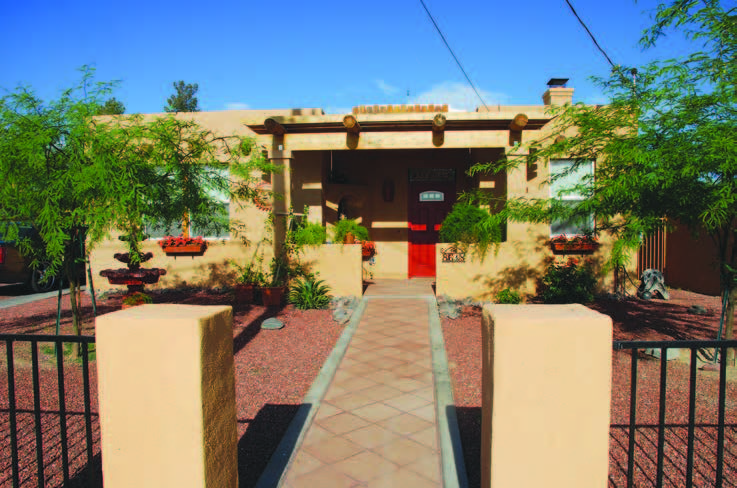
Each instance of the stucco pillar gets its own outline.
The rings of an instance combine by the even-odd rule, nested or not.
[[[527,174],[527,169],[525,164],[519,164],[507,171],[507,198],[510,199],[527,196],[528,189]],[[529,223],[511,222],[507,222],[507,241],[522,241],[529,240],[530,237],[528,233],[529,227]],[[523,155],[523,150],[518,147],[509,147],[505,150],[507,158],[512,159],[517,158]]]
[[[612,344],[612,323],[609,317],[577,304],[565,305],[491,305],[484,306],[482,322],[482,433],[481,488],[533,488],[606,487],[608,482]]]
[[[282,166],[282,172],[272,174],[272,188],[274,193],[282,196],[280,199],[274,198],[272,207],[275,215],[274,223],[275,223],[273,248],[274,250],[274,255],[277,255],[285,239],[286,233],[286,215],[292,203],[291,186],[291,151],[285,149],[284,140],[284,136],[274,136],[274,141],[271,149],[269,152],[269,159],[273,164]],[[301,212],[300,208],[297,212]]]
[[[125,487],[232,488],[237,487],[237,433],[232,330],[232,308],[228,306],[141,305],[96,318],[96,342],[103,476],[105,488]]]

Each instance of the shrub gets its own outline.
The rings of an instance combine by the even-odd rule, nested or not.
[[[496,303],[503,304],[517,304],[521,303],[521,298],[520,294],[516,291],[509,288],[505,288],[496,294]]]
[[[152,297],[146,293],[140,292],[134,292],[123,297],[122,303],[126,305],[130,305],[132,306],[145,304],[149,304],[153,303]]]
[[[542,279],[543,288],[541,296],[543,302],[547,304],[578,303],[584,304],[593,301],[596,278],[589,264],[579,265],[576,259],[570,258],[565,264],[553,263],[548,267]]]
[[[490,245],[502,241],[502,227],[498,216],[489,214],[489,212],[473,204],[457,203],[443,221],[439,236],[440,242],[449,243],[458,243],[464,245],[473,244],[477,245],[476,254],[483,259]]]
[[[347,233],[352,233],[357,240],[369,240],[368,228],[358,224],[354,219],[344,219],[336,222],[333,231],[333,241],[336,243],[340,243],[344,242]]]
[[[299,247],[304,246],[317,246],[325,243],[327,234],[325,227],[319,224],[310,222],[305,224],[304,226],[297,229],[294,235],[295,244]]]
[[[329,287],[323,284],[324,280],[316,280],[314,276],[310,278],[300,278],[296,279],[289,293],[289,302],[296,305],[297,308],[302,310],[313,309],[322,309],[327,308],[330,302]]]

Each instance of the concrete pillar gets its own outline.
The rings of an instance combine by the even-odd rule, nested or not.
[[[105,488],[125,487],[232,488],[237,487],[237,435],[232,327],[232,308],[228,306],[161,305],[139,306],[101,316],[96,319],[96,342],[103,476]]]
[[[482,322],[483,357],[482,376],[482,435],[481,488],[564,488],[578,487],[587,488],[607,486],[611,387],[612,323],[609,317],[577,304],[565,305],[491,305],[484,306]]]

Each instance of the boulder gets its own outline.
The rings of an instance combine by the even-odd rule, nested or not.
[[[264,320],[261,325],[261,329],[272,330],[280,329],[284,327],[284,323],[281,321],[275,318],[269,318],[265,320]]]

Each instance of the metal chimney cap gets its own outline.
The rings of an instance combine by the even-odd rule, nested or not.
[[[555,87],[566,88],[566,83],[570,80],[567,78],[551,78],[546,84],[550,87]]]

